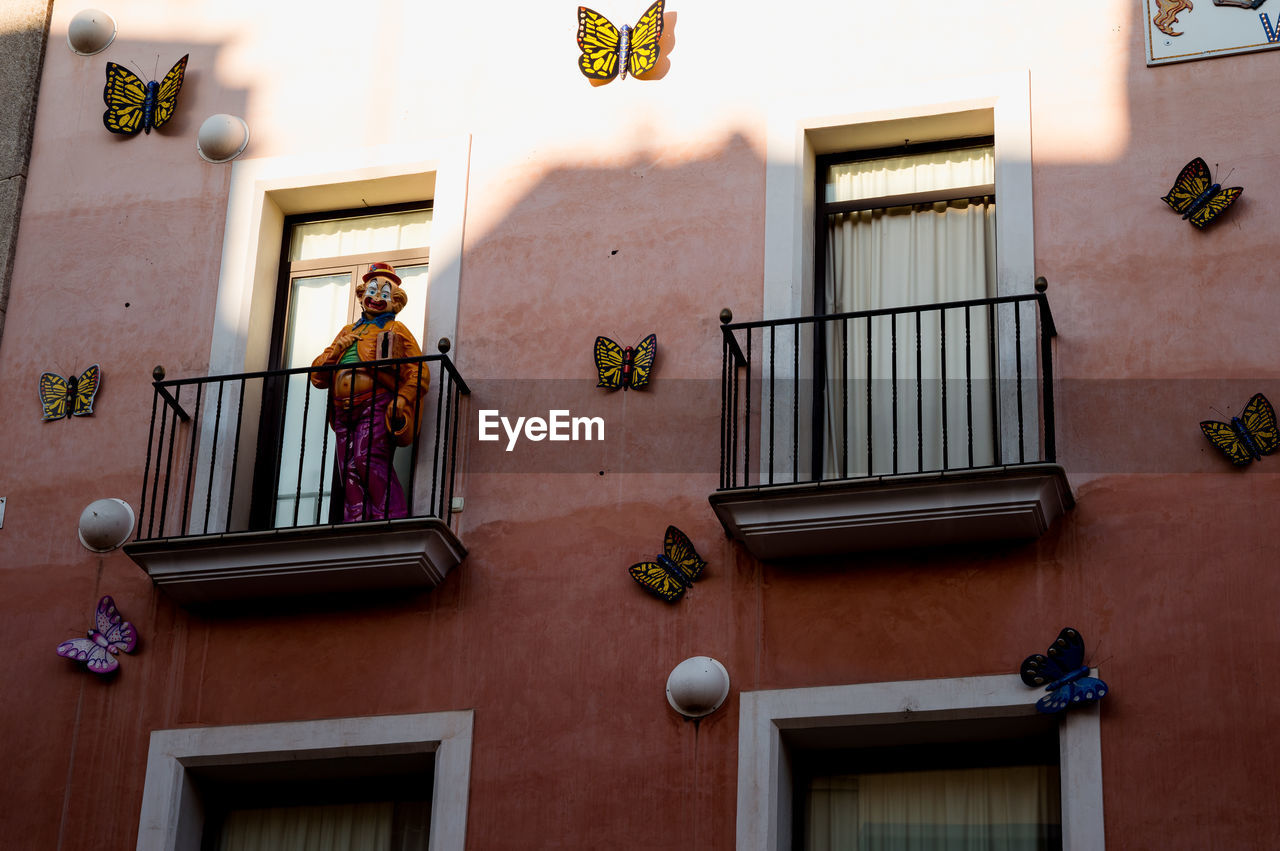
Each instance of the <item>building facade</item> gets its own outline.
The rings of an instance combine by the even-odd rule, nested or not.
[[[30,849],[279,847],[288,808],[398,848],[849,848],[990,834],[990,848],[1264,848],[1280,844],[1280,768],[1262,661],[1280,655],[1280,588],[1268,509],[1280,495],[1273,429],[1253,394],[1280,395],[1270,252],[1280,170],[1265,106],[1275,9],[1112,0],[1071,10],[987,0],[972,8],[801,0],[796,6],[569,4],[264,4],[123,0],[102,10],[116,34],[100,53],[75,52],[66,37],[81,6],[52,2],[0,349],[0,430],[11,446],[0,482],[0,599],[4,599],[3,756],[20,771],[3,813],[5,833]],[[425,378],[418,435],[396,458],[408,516],[345,523],[335,513],[333,396],[307,387],[313,359],[356,314],[355,285],[376,261],[396,266],[422,358],[391,351]],[[1101,701],[1045,716],[1018,671],[1068,626],[1084,637],[1084,662],[1111,690]],[[89,628],[107,595],[139,637],[107,677],[53,651]],[[667,701],[668,674],[694,656],[713,657],[729,677],[722,705],[693,722]],[[1233,465],[1197,424],[1243,418],[1259,460]],[[92,502],[127,502],[128,543],[94,548]],[[611,29],[627,23],[636,72],[608,79]],[[127,135],[103,125],[143,116],[154,79],[161,126]],[[223,114],[239,155],[219,160],[201,127]],[[949,789],[1020,803],[943,808]],[[610,390],[623,360],[641,387]],[[40,33],[17,20],[10,38],[29,47]],[[113,105],[108,62],[128,72]]]

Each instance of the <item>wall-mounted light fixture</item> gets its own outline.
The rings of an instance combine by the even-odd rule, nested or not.
[[[122,500],[114,498],[98,499],[89,504],[81,514],[79,522],[79,539],[83,546],[95,552],[107,552],[121,546],[133,531],[135,520],[135,515],[130,505]]]
[[[201,158],[211,163],[221,163],[230,161],[241,154],[249,143],[249,129],[247,123],[240,117],[227,114],[214,114],[205,119],[198,131],[197,140],[197,151]]]
[[[728,694],[730,684],[727,670],[718,660],[707,656],[696,656],[685,660],[674,668],[668,678],[666,691],[668,702],[675,711],[687,719],[697,719],[710,714],[721,706]]]
[[[84,56],[94,55],[106,49],[114,40],[117,30],[116,23],[111,15],[101,10],[89,8],[77,13],[71,20],[68,27],[67,36],[68,46],[77,54]]]

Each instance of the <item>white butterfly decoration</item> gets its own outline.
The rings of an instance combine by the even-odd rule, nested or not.
[[[133,624],[123,619],[110,596],[105,596],[99,601],[95,615],[96,629],[88,629],[86,638],[70,639],[59,644],[56,651],[58,655],[85,663],[87,669],[98,674],[109,674],[120,665],[116,657],[121,651],[131,653],[137,645],[137,633]]]

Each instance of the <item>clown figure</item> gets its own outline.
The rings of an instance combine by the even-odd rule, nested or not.
[[[338,473],[341,483],[344,522],[401,518],[408,515],[405,493],[391,464],[396,445],[409,445],[417,435],[421,396],[429,381],[429,372],[424,362],[376,365],[370,362],[421,356],[421,350],[409,329],[394,318],[408,301],[394,268],[389,263],[373,263],[355,291],[362,317],[342,329],[331,344],[313,361],[314,368],[337,364],[345,368],[312,372],[311,383],[318,388],[330,390],[330,425],[334,431]]]

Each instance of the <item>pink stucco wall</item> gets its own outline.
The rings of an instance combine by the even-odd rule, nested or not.
[[[1280,583],[1271,516],[1280,494],[1274,459],[1234,471],[1203,442],[1195,423],[1263,391],[1280,400],[1272,253],[1280,211],[1279,122],[1264,103],[1277,52],[1145,68],[1137,0],[1064,8],[995,0],[936,9],[804,0],[781,7],[669,3],[666,76],[592,88],[575,71],[574,10],[507,2],[426,9],[388,1],[320,10],[298,4],[160,3],[128,0],[112,8],[121,36],[103,56],[75,57],[62,40],[75,5],[56,2],[0,362],[0,433],[8,447],[0,489],[7,502],[0,542],[5,664],[0,669],[0,755],[14,770],[0,824],[20,848],[129,848],[134,843],[151,729],[474,708],[469,848],[733,848],[739,691],[1010,672],[1068,623],[1081,629],[1113,690],[1101,710],[1107,840],[1112,848],[1260,848],[1280,844],[1280,782],[1266,664],[1280,655]],[[720,308],[759,319],[764,291],[766,124],[792,100],[967,75],[1030,69],[1036,272],[1046,276],[1057,328],[1060,454],[1079,504],[1038,542],[761,565],[725,536],[706,501],[716,486],[716,467],[660,474],[633,467],[626,446],[714,458],[716,422]],[[487,461],[465,475],[464,563],[431,593],[365,607],[194,614],[172,604],[124,553],[91,554],[76,541],[77,516],[93,498],[138,500],[155,364],[179,378],[207,373],[231,170],[196,158],[194,130],[215,111],[244,115],[254,133],[246,157],[311,155],[469,133],[472,139],[455,356],[481,407],[504,405],[502,378],[567,380],[569,401],[607,416],[610,444],[585,450],[594,469],[545,473],[514,453],[508,470]],[[189,50],[191,67],[174,124],[145,138],[118,139],[100,126],[104,61],[166,66]],[[101,682],[53,655],[56,643],[82,632],[105,592],[140,629],[143,644],[115,682]],[[684,528],[710,563],[704,581],[677,607],[639,593],[624,568],[658,551],[668,522]],[[1246,189],[1223,222],[1198,233],[1159,202],[1182,164],[1199,154]],[[671,667],[696,653],[720,658],[734,682],[726,706],[696,727],[675,717],[662,694]],[[595,391],[590,346],[598,333],[630,344],[652,331],[662,347],[654,385],[643,395]],[[105,374],[94,417],[41,424],[35,390],[41,371],[76,372],[97,361]],[[617,3],[600,11],[621,22],[640,10]]]

